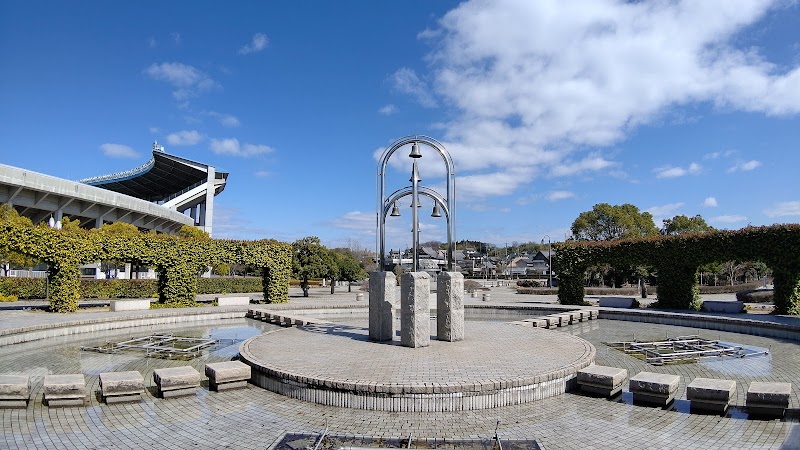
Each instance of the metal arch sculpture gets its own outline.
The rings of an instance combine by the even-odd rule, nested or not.
[[[447,237],[448,241],[447,256],[447,270],[452,271],[454,266],[455,240],[456,236],[455,221],[455,168],[451,157],[443,145],[438,141],[430,137],[422,135],[410,135],[398,139],[389,145],[384,151],[379,159],[377,178],[377,188],[378,194],[376,207],[377,221],[377,227],[376,245],[379,257],[380,271],[385,269],[385,222],[387,214],[395,201],[408,195],[412,195],[412,205],[417,206],[419,194],[432,198],[444,211],[447,223]],[[418,176],[416,160],[413,164],[411,185],[400,189],[386,197],[385,177],[388,161],[394,152],[409,144],[424,145],[437,151],[445,164],[447,176],[446,185],[446,195],[444,196],[432,189],[418,185]],[[412,206],[412,224],[413,272],[418,269],[418,225],[417,208]]]

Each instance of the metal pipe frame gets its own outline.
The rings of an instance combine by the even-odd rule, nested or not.
[[[413,244],[413,263],[415,272],[418,264],[417,221],[416,203],[419,197],[414,193],[420,193],[434,199],[446,212],[448,245],[447,256],[447,270],[452,272],[454,265],[455,241],[456,237],[455,216],[455,170],[452,158],[441,143],[430,137],[422,135],[410,135],[398,139],[389,145],[382,154],[379,160],[377,175],[377,188],[378,194],[376,204],[376,246],[381,272],[385,267],[385,221],[388,210],[393,203],[390,199],[396,200],[407,195],[414,195],[412,202],[412,220],[414,229]],[[412,171],[412,186],[398,190],[387,199],[386,194],[386,185],[385,176],[388,162],[393,153],[402,147],[415,143],[427,146],[438,152],[446,166],[446,196],[442,196],[432,189],[422,186],[417,186],[414,175],[417,171]]]

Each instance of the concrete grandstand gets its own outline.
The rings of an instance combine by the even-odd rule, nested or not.
[[[75,182],[0,164],[0,203],[8,203],[35,223],[46,221],[51,217],[58,222],[65,216],[80,220],[81,227],[100,227],[104,223],[123,222],[130,223],[144,230],[153,230],[166,233],[175,233],[184,225],[195,225],[212,235],[214,197],[224,190],[228,176],[227,172],[218,171],[212,166],[165,153],[163,147],[154,142],[151,159],[141,166],[128,171],[84,179]]]

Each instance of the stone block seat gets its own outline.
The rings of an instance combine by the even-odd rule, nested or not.
[[[210,363],[205,365],[205,373],[209,380],[210,389],[219,391],[246,387],[251,377],[251,367],[240,361],[223,361],[225,362]]]
[[[577,382],[582,392],[610,397],[620,393],[629,374],[626,369],[597,365],[593,365],[577,371]]]
[[[197,370],[190,366],[175,367],[154,369],[153,374],[153,378],[157,386],[157,394],[163,398],[169,398],[187,395],[194,395],[200,384],[201,375]]]
[[[665,407],[674,400],[679,384],[681,378],[677,375],[656,373],[643,371],[631,378],[629,384],[629,389],[633,396],[634,403],[641,403]]]
[[[690,408],[694,410],[724,414],[731,402],[732,397],[736,390],[736,382],[732,380],[701,378],[696,378],[686,387],[686,392],[687,398],[690,402]]]
[[[140,401],[144,390],[144,379],[140,372],[136,371],[126,371],[122,372],[115,372],[101,373],[99,376],[99,382],[103,399],[107,404]]]
[[[791,383],[777,382],[751,382],[747,391],[746,398],[746,406],[749,413],[753,415],[783,417],[785,411],[788,407],[792,390]]]
[[[44,399],[49,407],[72,406],[81,406],[85,405],[86,397],[85,380],[83,374],[62,374],[60,375],[45,375],[43,385]]]
[[[23,408],[27,407],[30,391],[30,380],[29,376],[6,375],[0,375],[0,408]]]

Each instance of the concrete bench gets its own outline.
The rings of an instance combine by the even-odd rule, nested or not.
[[[655,373],[643,371],[631,378],[629,384],[629,389],[633,396],[633,401],[636,402],[661,406],[666,406],[673,401],[678,389],[680,378],[678,375]]]
[[[187,395],[194,395],[200,384],[201,375],[197,370],[190,366],[182,366],[176,367],[155,369],[153,372],[153,378],[157,386],[158,395],[164,398],[169,398]]]
[[[736,382],[732,380],[701,378],[696,378],[686,387],[686,392],[687,398],[690,402],[690,408],[694,410],[724,414],[731,402],[732,397],[736,390]]]
[[[566,326],[571,324],[572,320],[572,315],[568,313],[562,313],[558,314],[553,314],[552,316],[559,318],[559,322],[558,326]]]
[[[534,327],[541,328],[547,328],[548,322],[544,319],[539,318],[535,319],[529,319],[525,321],[528,322]]]
[[[111,311],[118,311],[141,310],[146,310],[150,309],[150,299],[127,299],[123,300],[110,300]]]
[[[600,296],[599,299],[599,306],[602,307],[627,308],[631,308],[637,298],[633,297],[612,296]]]
[[[250,304],[250,298],[246,296],[238,296],[234,297],[216,297],[217,302],[218,306],[246,306]]]
[[[578,371],[577,378],[577,382],[582,392],[611,397],[621,392],[628,375],[627,369],[617,368],[597,365],[593,365],[585,368]]]
[[[491,300],[491,293],[483,293],[482,296],[482,301],[486,302],[490,302]]]
[[[30,380],[29,376],[4,375],[0,375],[0,408],[26,408],[29,399],[30,389]]]
[[[751,382],[747,391],[746,398],[746,406],[749,413],[755,415],[782,417],[788,407],[792,390],[791,383],[777,382]]]
[[[99,376],[99,382],[103,399],[108,404],[140,401],[145,390],[143,377],[139,371],[125,371],[123,372],[115,372],[101,373]]]
[[[219,391],[246,387],[251,377],[251,367],[248,365],[239,361],[224,361],[226,362],[210,363],[205,365],[205,373],[209,380],[210,389]]]
[[[744,308],[744,303],[739,301],[729,301],[711,300],[707,300],[702,302],[702,309],[706,311],[713,312],[736,313],[740,313]]]
[[[65,374],[63,375],[45,375],[43,385],[44,399],[49,407],[72,406],[85,406],[86,394],[84,374]]]

